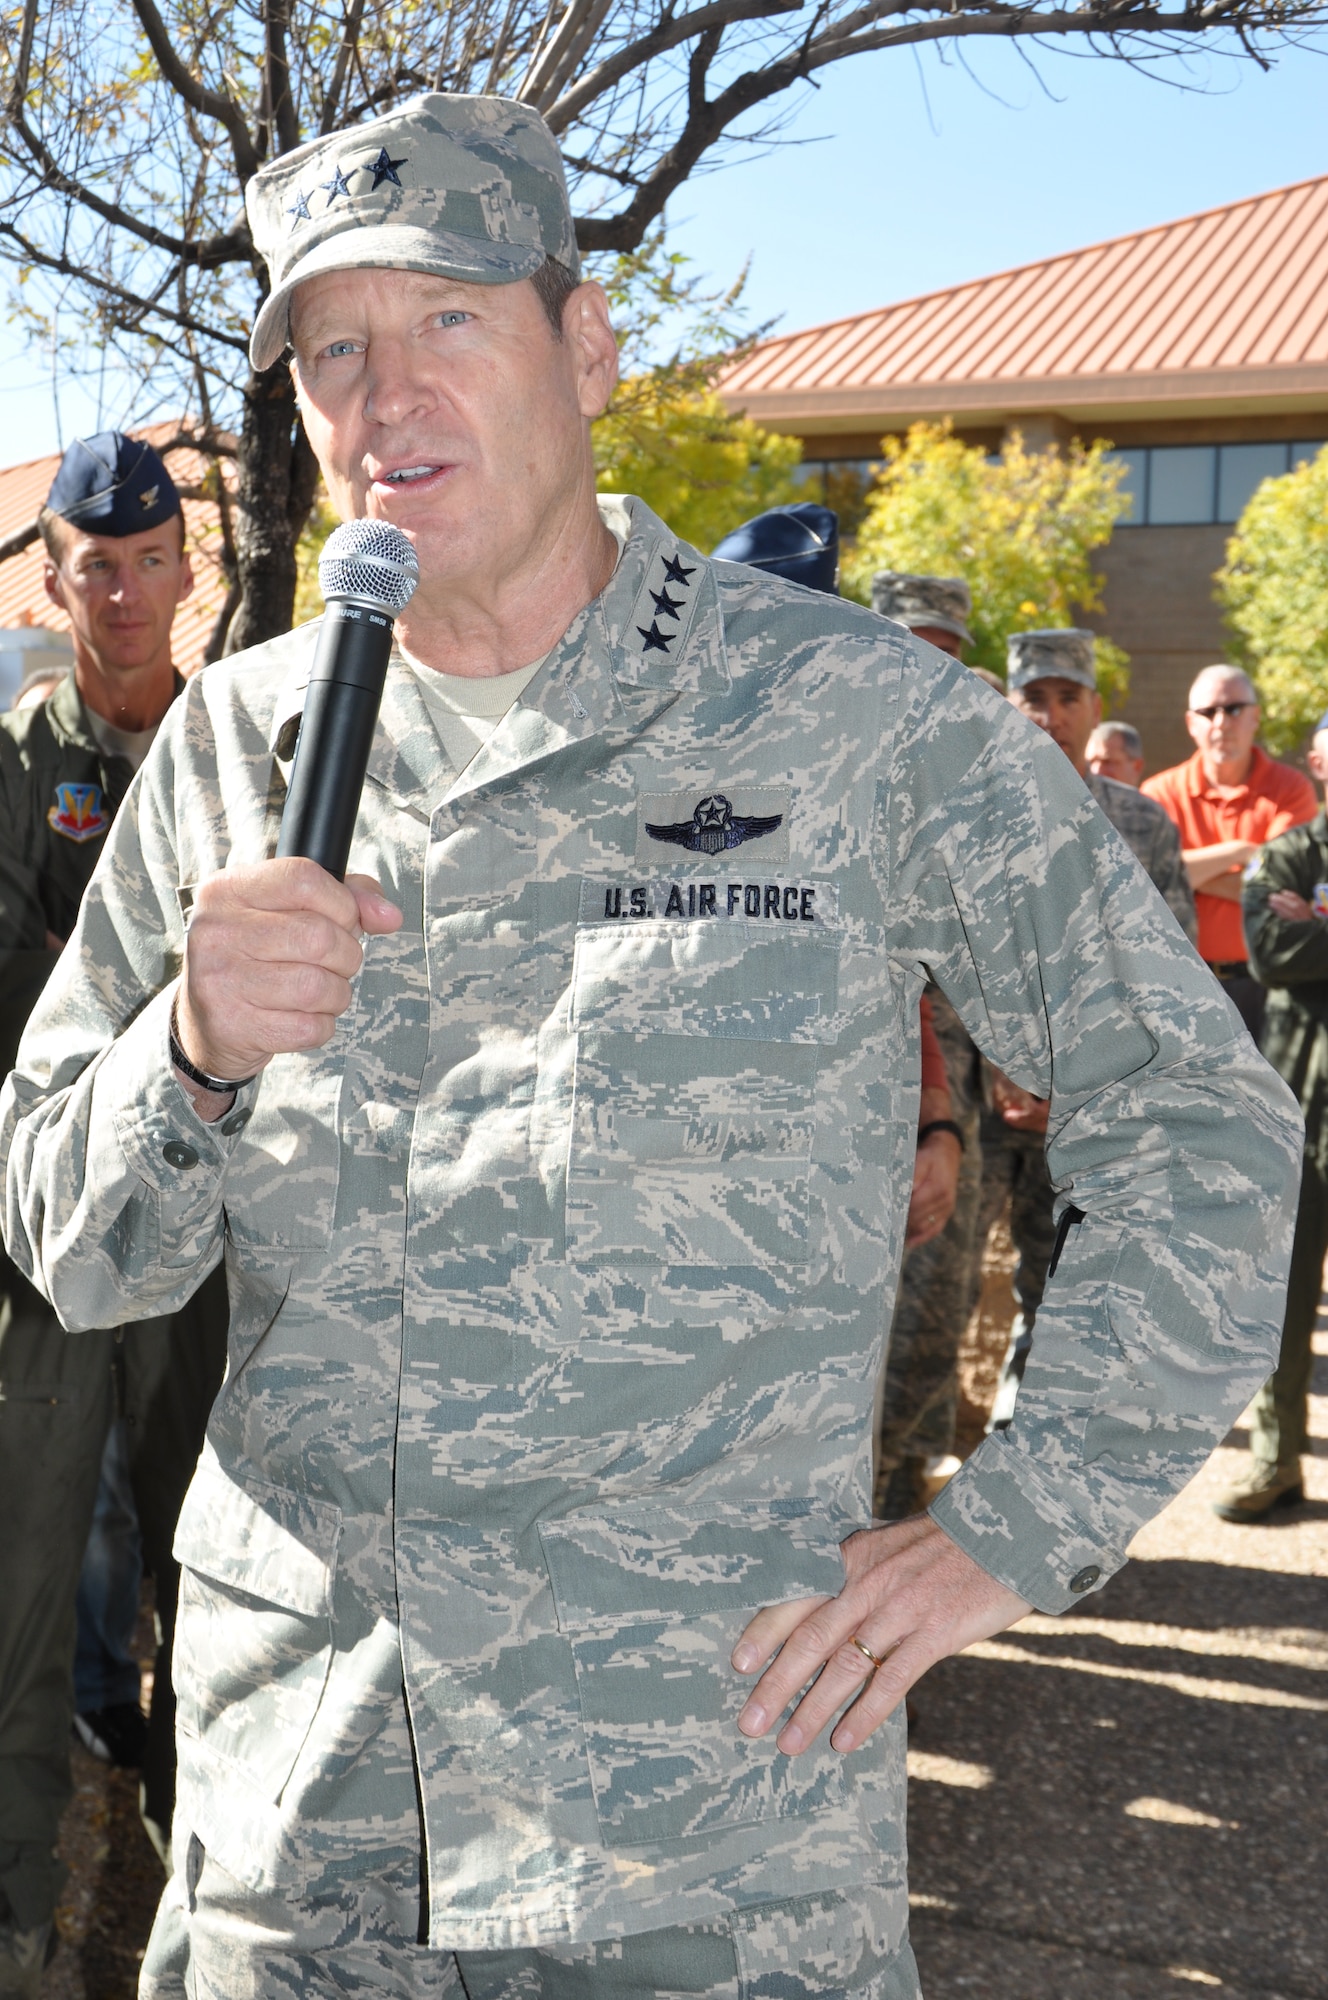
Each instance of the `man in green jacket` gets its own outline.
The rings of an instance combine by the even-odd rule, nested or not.
[[[1300,1461],[1306,1446],[1312,1343],[1328,1246],[1328,812],[1321,810],[1312,821],[1293,827],[1268,843],[1250,868],[1241,897],[1251,973],[1268,989],[1261,1048],[1298,1097],[1305,1117],[1305,1155],[1280,1356],[1277,1369],[1256,1398],[1251,1419],[1249,1469],[1213,1504],[1222,1519],[1253,1523],[1305,1498]],[[1311,774],[1328,787],[1328,712],[1320,719],[1307,760]]]
[[[169,1829],[174,1786],[174,1715],[170,1663],[178,1571],[170,1553],[175,1524],[224,1365],[227,1312],[222,1273],[209,1274],[193,1299],[168,1314],[69,1339],[48,1303],[0,1253],[0,1846],[0,1995],[33,1994],[54,1944],[52,1920],[61,1874],[53,1850],[68,1795],[76,1591],[109,1427],[123,1417],[146,1567],[154,1574],[161,1638],[143,1769],[144,1816],[162,1844]],[[179,496],[159,455],[144,442],[112,432],[70,444],[41,516],[48,594],[70,617],[76,666],[44,703],[0,718],[0,1058],[10,1068],[29,1014],[77,926],[82,901],[113,822],[168,708],[183,685],[172,664],[171,629],[177,607],[192,587]]]

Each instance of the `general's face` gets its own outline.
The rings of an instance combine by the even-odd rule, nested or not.
[[[59,560],[46,562],[45,581],[48,596],[68,613],[75,636],[103,671],[124,672],[154,664],[169,645],[171,627],[178,606],[194,587],[189,558],[184,552],[181,522],[178,516],[161,527],[125,537],[98,536],[81,532],[69,523],[58,528]]]
[[[1113,731],[1095,730],[1086,748],[1087,767],[1096,775],[1136,788],[1140,785],[1144,767],[1143,760],[1130,754],[1122,737]]]
[[[1011,702],[1052,737],[1081,774],[1085,771],[1087,743],[1101,717],[1101,700],[1097,692],[1066,678],[1051,676],[1036,680],[1009,694]]]
[[[1260,711],[1243,676],[1237,672],[1219,669],[1203,672],[1194,683],[1186,716],[1187,729],[1198,749],[1214,762],[1242,764],[1250,758],[1260,723]]]
[[[369,269],[331,273],[298,286],[292,308],[293,367],[305,426],[325,476],[334,508],[343,519],[369,516],[390,521],[409,535],[420,557],[423,593],[461,578],[487,578],[495,591],[551,544],[561,522],[595,490],[587,422],[605,408],[615,380],[617,352],[603,292],[594,284],[580,285],[565,305],[562,340],[556,337],[530,280],[484,287],[413,272]]]

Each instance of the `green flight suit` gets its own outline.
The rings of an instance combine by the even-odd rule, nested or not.
[[[1322,811],[1310,822],[1290,829],[1265,845],[1243,886],[1242,905],[1251,972],[1268,989],[1261,1043],[1263,1053],[1295,1092],[1305,1117],[1305,1157],[1280,1355],[1276,1371],[1255,1398],[1251,1421],[1251,1452],[1257,1463],[1293,1468],[1307,1449],[1308,1398],[1312,1366],[1312,1339],[1322,1288],[1324,1259],[1328,1251],[1328,814]],[[1324,912],[1303,923],[1278,916],[1269,906],[1270,894],[1290,889]]]
[[[108,1428],[116,1409],[125,1416],[145,1564],[155,1577],[160,1636],[144,1773],[144,1812],[160,1838],[169,1831],[174,1789],[174,1709],[170,1661],[179,1570],[170,1552],[176,1520],[201,1447],[206,1418],[224,1369],[227,1310],[222,1273],[209,1274],[193,1299],[165,1315],[69,1338],[45,1300],[6,1257],[0,1257],[0,1766],[0,1918],[7,1900],[19,1929],[37,1928],[52,1914],[61,1876],[53,1854],[61,1814],[71,1792],[69,1759],[76,1590]],[[72,673],[42,706],[0,717],[0,1057],[7,1072],[33,1005],[60,957],[46,938],[71,939],[88,883],[133,776],[128,762],[99,749]]]

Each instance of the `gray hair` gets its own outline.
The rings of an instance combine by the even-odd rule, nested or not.
[[[1126,753],[1132,758],[1142,760],[1144,754],[1141,736],[1136,728],[1128,722],[1114,720],[1099,723],[1093,733],[1100,737],[1113,736],[1119,738],[1124,745]]]
[[[1235,678],[1243,684],[1246,696],[1251,703],[1258,704],[1259,700],[1258,691],[1248,674],[1244,670],[1224,662],[1215,662],[1201,670],[1192,683],[1187,698],[1187,709],[1193,709],[1195,691],[1202,680],[1209,674],[1220,674]]]

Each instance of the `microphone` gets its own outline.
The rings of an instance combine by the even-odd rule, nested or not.
[[[360,519],[341,524],[328,538],[319,561],[319,579],[326,607],[306,697],[276,854],[311,858],[339,880],[344,878],[390,655],[395,617],[407,606],[420,578],[411,541],[398,528],[378,520]]]

